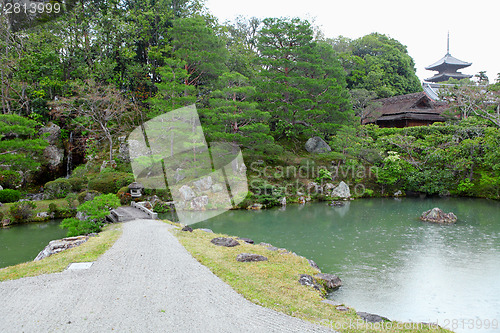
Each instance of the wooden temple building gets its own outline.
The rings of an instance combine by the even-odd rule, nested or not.
[[[375,100],[375,107],[371,107],[370,111],[362,122],[364,124],[376,124],[382,127],[401,127],[422,126],[429,125],[435,122],[441,122],[446,121],[442,113],[448,109],[446,102],[440,101],[439,94],[439,89],[447,85],[445,82],[452,78],[458,80],[471,78],[473,75],[463,74],[457,70],[468,67],[473,63],[462,61],[452,56],[449,51],[449,35],[448,33],[447,52],[445,56],[430,66],[426,67],[427,70],[438,71],[435,75],[427,79],[423,83],[423,92],[416,93]]]
[[[396,127],[401,128],[415,126],[424,126],[429,125],[435,122],[443,122],[445,119],[442,114],[447,108],[447,103],[434,100],[428,96],[425,92],[418,92],[418,93],[396,96],[388,98],[376,100],[377,106],[363,120],[362,124],[368,124],[372,123],[382,127]]]

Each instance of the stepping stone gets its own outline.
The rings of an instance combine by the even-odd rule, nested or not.
[[[68,267],[67,269],[70,270],[82,270],[89,269],[93,264],[93,262],[82,262],[80,263],[71,263]]]

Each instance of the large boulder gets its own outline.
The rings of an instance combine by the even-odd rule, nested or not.
[[[195,197],[195,193],[194,192],[189,186],[185,185],[183,185],[179,190],[183,200],[187,201],[192,199]]]
[[[248,253],[242,253],[237,255],[236,260],[240,262],[248,262],[267,261],[268,259],[268,258],[264,256],[256,254]]]
[[[305,147],[306,150],[311,153],[326,153],[331,151],[331,150],[330,146],[321,138],[316,136],[311,138],[306,142]]]
[[[206,176],[208,177],[205,177],[193,182],[194,188],[195,186],[196,191],[200,192],[209,190],[212,186],[212,180],[211,176]]]
[[[61,134],[61,130],[59,126],[55,124],[51,123],[46,126],[41,128],[39,131],[40,136],[46,140],[49,144],[50,145],[55,145],[60,146],[61,142],[60,141]]]
[[[339,185],[332,190],[331,197],[345,199],[349,199],[351,195],[349,187],[344,181],[341,181]]]
[[[126,136],[120,136],[122,137],[118,137],[119,146],[118,151],[117,158],[121,161],[125,163],[130,163],[129,145],[126,139]]]
[[[76,237],[70,237],[51,241],[37,256],[33,261],[38,261],[42,259],[52,255],[60,252],[80,245],[86,242],[89,238],[89,236],[78,236]]]
[[[240,243],[234,239],[233,238],[229,238],[219,237],[211,240],[211,244],[212,242],[214,245],[227,247],[232,247],[240,245]]]
[[[44,164],[47,165],[50,170],[55,170],[63,165],[64,159],[64,151],[63,149],[53,145],[50,145],[45,148],[43,152]]]
[[[433,209],[426,211],[421,215],[420,219],[423,221],[444,224],[451,224],[456,222],[457,220],[457,216],[451,212],[447,214],[442,211],[441,209],[437,208],[433,208]]]
[[[44,138],[49,144],[44,150],[43,155],[43,163],[49,170],[54,171],[58,170],[63,166],[64,162],[64,151],[61,139],[61,130],[59,126],[55,124],[51,123],[46,126],[40,129],[39,132],[40,136]]]

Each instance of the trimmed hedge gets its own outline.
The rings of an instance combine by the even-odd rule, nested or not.
[[[45,184],[44,189],[45,199],[50,199],[48,200],[64,198],[71,192],[72,186],[68,179],[64,178],[59,178],[53,181],[52,181]]]
[[[21,194],[18,190],[6,189],[4,190],[0,190],[0,202],[5,203],[10,203],[18,201],[21,199]]]
[[[118,172],[107,172],[105,173],[101,173],[96,176],[89,181],[88,185],[88,189],[96,191],[103,193],[117,193],[122,187],[127,186],[135,180],[133,175],[128,173]]]
[[[85,177],[70,177],[68,180],[71,185],[71,188],[73,192],[79,192],[87,187],[88,179]]]

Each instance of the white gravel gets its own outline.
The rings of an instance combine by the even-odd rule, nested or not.
[[[87,270],[69,270],[59,273],[10,281],[0,282],[0,332],[132,332],[295,332],[328,332],[332,331],[251,303],[233,290],[192,257],[167,229],[172,227],[163,222],[151,220],[136,220],[124,223],[122,236],[115,245]]]

